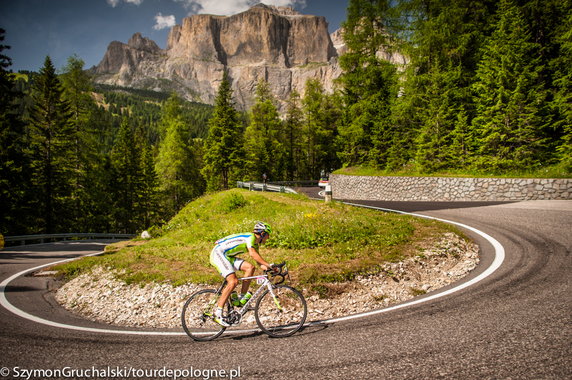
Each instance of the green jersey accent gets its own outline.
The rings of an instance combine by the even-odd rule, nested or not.
[[[256,236],[252,233],[244,233],[240,234],[236,234],[228,236],[218,240],[216,244],[215,248],[222,250],[227,257],[233,257],[240,254],[247,252],[249,248],[254,248],[258,251],[258,245],[256,242]]]

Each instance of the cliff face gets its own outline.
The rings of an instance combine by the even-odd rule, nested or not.
[[[247,109],[253,102],[254,89],[260,79],[266,79],[278,100],[285,100],[293,89],[302,93],[307,79],[315,78],[321,81],[327,90],[332,90],[333,80],[342,73],[337,64],[337,52],[328,33],[326,20],[322,17],[302,15],[288,8],[266,6],[260,4],[247,11],[233,16],[196,15],[183,19],[182,25],[174,26],[169,35],[167,49],[163,51],[152,41],[136,33],[127,44],[112,41],[102,61],[95,69],[97,81],[103,83],[180,92],[186,98],[212,104],[225,68],[229,72],[237,105]]]
[[[126,44],[116,41],[111,42],[104,57],[95,70],[96,74],[118,73],[124,75],[132,75],[137,69],[140,62],[152,60],[156,60],[162,55],[162,51],[155,42],[147,38],[143,38],[140,33],[135,33]]]

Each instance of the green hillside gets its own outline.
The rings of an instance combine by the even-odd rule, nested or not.
[[[119,243],[109,247],[104,256],[86,258],[56,267],[66,278],[72,278],[96,266],[101,266],[118,270],[119,277],[128,283],[167,282],[176,285],[188,282],[203,283],[218,283],[220,278],[209,262],[209,254],[215,241],[229,234],[250,231],[255,221],[262,220],[272,225],[274,231],[266,245],[260,248],[262,256],[270,262],[288,261],[293,282],[312,288],[320,284],[351,279],[358,273],[374,273],[379,271],[380,264],[420,254],[421,250],[434,243],[445,232],[452,231],[453,227],[434,221],[358,208],[335,202],[327,203],[310,200],[303,196],[272,193],[251,192],[244,190],[235,189],[204,196],[190,203],[161,230],[153,233],[156,237],[148,241],[135,241]]]

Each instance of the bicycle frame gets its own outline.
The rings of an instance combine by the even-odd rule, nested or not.
[[[290,336],[300,330],[307,316],[307,305],[302,294],[298,290],[286,285],[281,285],[288,276],[288,271],[284,263],[275,266],[279,270],[267,271],[260,275],[237,278],[239,282],[255,280],[259,286],[244,305],[234,306],[230,300],[226,300],[223,312],[223,317],[233,328],[244,322],[243,318],[250,310],[254,311],[254,318],[257,326],[265,333],[272,337],[283,337]],[[219,336],[225,331],[226,327],[216,327],[217,321],[213,321],[215,304],[219,302],[223,290],[228,284],[225,278],[217,290],[211,289],[201,290],[193,294],[184,305],[182,313],[182,323],[186,333],[193,339],[201,341],[214,339]],[[255,321],[248,319],[249,326]],[[207,299],[200,298],[206,295]],[[271,300],[264,297],[271,297]]]
[[[241,282],[245,280],[256,280],[260,287],[256,290],[252,296],[237,312],[242,316],[248,311],[254,308],[248,307],[252,302],[256,300],[259,295],[267,288],[278,308],[281,309],[273,290],[273,285],[269,278],[267,274],[264,275],[260,275],[247,277],[238,278],[238,281]],[[217,291],[220,297],[220,294],[227,283],[225,279]]]

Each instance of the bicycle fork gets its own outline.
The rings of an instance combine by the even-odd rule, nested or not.
[[[269,286],[269,291],[271,295],[276,306],[280,312],[283,312],[283,309],[280,303],[279,299],[274,292],[272,286]]]

